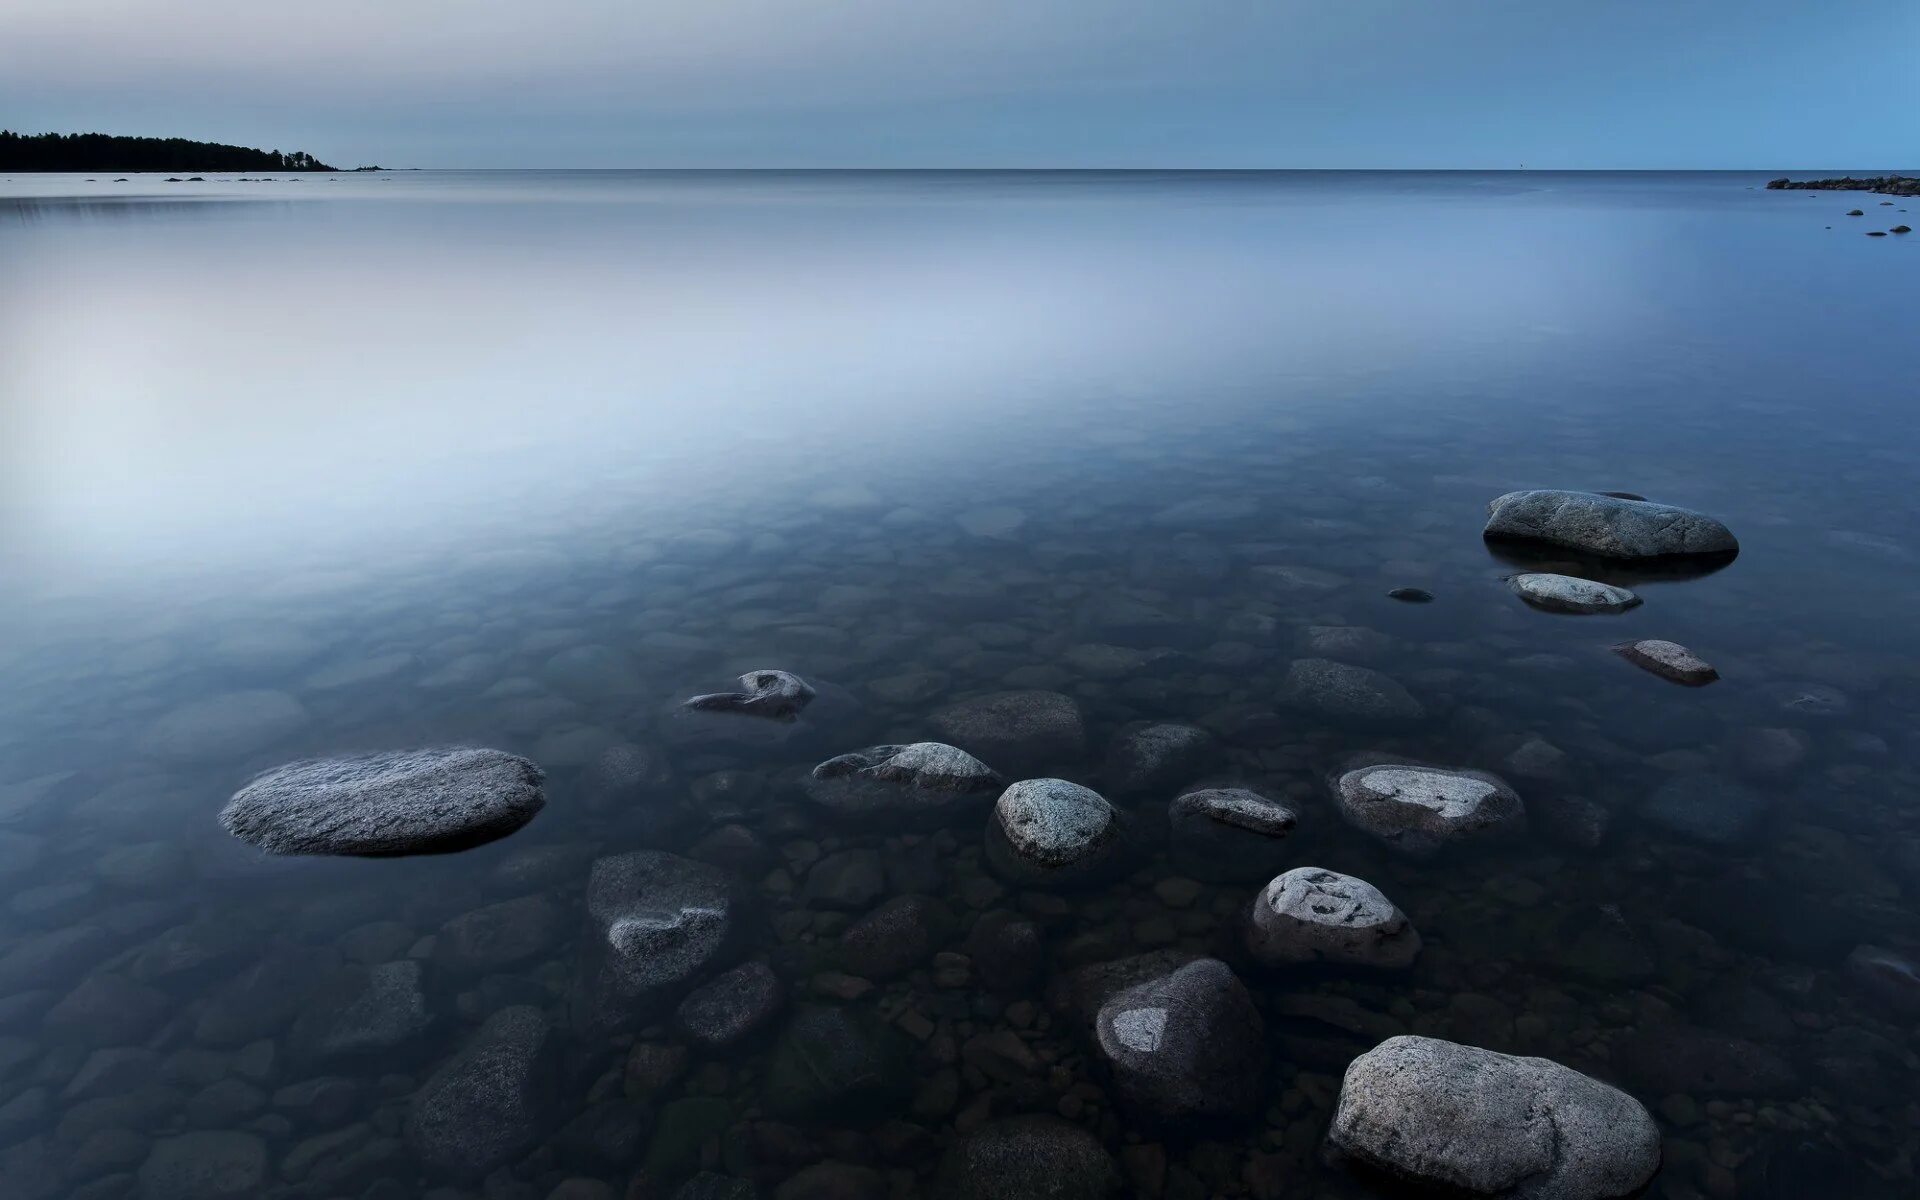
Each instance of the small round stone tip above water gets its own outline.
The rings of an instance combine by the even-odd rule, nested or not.
[[[1061,779],[1044,778],[1018,781],[1007,788],[996,803],[987,830],[987,860],[1002,877],[1028,887],[1065,887],[1101,879],[1117,855],[1120,843],[1119,816],[1105,798],[1090,789]]]
[[[234,795],[219,815],[221,824],[235,837],[275,854],[384,857],[457,851],[490,842],[522,828],[544,805],[544,773],[532,761],[491,748],[451,747],[373,753],[298,761],[262,773]]]
[[[1600,493],[1557,490],[1533,490],[1508,493],[1491,501],[1484,536],[1489,539],[1550,544],[1604,559],[1631,561],[1697,557],[1731,557],[1738,553],[1738,542],[1726,526],[1710,516],[1679,507]]]
[[[1530,606],[1547,611],[1580,615],[1623,612],[1641,604],[1641,598],[1627,589],[1566,575],[1546,573],[1532,573],[1512,576],[1508,581],[1509,588]]]
[[[1316,867],[1299,867],[1275,877],[1255,898],[1246,931],[1247,948],[1254,958],[1270,966],[1292,966],[1315,963],[1394,969],[1411,966],[1421,950],[1422,940],[1405,914],[1371,883],[1355,877]]]
[[[1692,687],[1704,686],[1719,679],[1717,670],[1685,647],[1677,643],[1659,639],[1644,639],[1639,641],[1622,643],[1613,647],[1616,654],[1650,672],[1677,683]]]

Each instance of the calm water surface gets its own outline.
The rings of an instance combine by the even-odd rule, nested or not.
[[[1376,1195],[1318,1153],[1346,1062],[1405,1031],[1554,1059],[1628,1089],[1662,1124],[1661,1197],[1904,1196],[1916,1187],[1919,985],[1848,970],[1856,946],[1920,954],[1920,634],[1916,624],[1920,241],[1860,235],[1914,219],[1865,195],[1762,191],[1763,175],[430,173],[194,183],[57,176],[0,179],[0,1177],[6,1197],[666,1197],[704,1168],[782,1197],[907,1197],[958,1187],[946,1147],[994,1119],[1042,1111],[1084,1126],[1115,1155],[1132,1195]],[[826,824],[799,787],[813,763],[872,744],[936,739],[949,706],[1016,688],[1070,696],[1084,732],[989,765],[1100,788],[1141,833],[1137,870],[1112,885],[1057,895],[1008,887],[982,859],[985,804],[942,830],[867,830]],[[547,769],[549,807],[519,834],[463,855],[387,860],[267,860],[223,834],[215,814],[251,773],[308,754],[450,742],[524,752]],[[691,1047],[666,1011],[610,1036],[569,1024],[591,861],[640,848],[693,854],[738,875],[741,960],[768,962],[788,996],[770,1025],[722,1052]],[[1167,1132],[1121,1107],[1066,992],[1075,968],[1169,948],[1231,963],[1260,1006],[1271,1063],[1251,1120]],[[1194,782],[1240,784],[1294,805],[1301,820],[1277,867],[1317,865],[1369,879],[1406,911],[1427,944],[1411,971],[1378,976],[1260,971],[1240,947],[1255,883],[1196,882],[1164,849],[1167,800]],[[1479,535],[1489,498],[1534,486],[1629,490],[1714,513],[1741,536],[1739,560],[1705,578],[1637,582],[1646,604],[1620,618],[1555,617],[1520,605]],[[1339,820],[1325,772],[1369,750],[1501,772],[1528,803],[1527,835],[1500,847],[1408,862]],[[429,1162],[407,1120],[416,1091],[504,1008],[544,1013],[552,1032],[503,1132],[474,1129],[470,1172]],[[1285,703],[1280,680],[1301,657],[1352,660],[1404,683],[1425,718],[1378,732]],[[674,703],[768,666],[812,679],[823,697],[796,726],[690,734]],[[1744,786],[1766,811],[1744,837],[1690,841],[1645,818],[1647,799],[1674,778],[1703,795]],[[929,895],[927,937],[892,978],[861,979],[840,934],[897,894]],[[1111,750],[1147,721],[1198,726],[1213,740],[1169,779],[1130,779]],[[1608,653],[1638,636],[1680,640],[1720,668],[1712,687],[1676,688]],[[987,930],[1033,930],[1037,976],[1007,985]],[[813,1036],[822,1006],[851,1014],[859,1046]],[[328,1030],[384,1029],[346,1053]],[[1432,605],[1387,600],[1396,586],[1429,588]]]

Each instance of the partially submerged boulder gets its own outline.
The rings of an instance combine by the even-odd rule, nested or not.
[[[487,748],[454,747],[382,752],[292,762],[259,775],[232,797],[219,816],[222,824],[233,836],[276,854],[391,856],[457,851],[498,839],[523,827],[544,805],[544,774],[528,759]]]
[[[1164,1127],[1187,1128],[1250,1118],[1263,1099],[1267,1058],[1264,1023],[1248,992],[1228,966],[1217,959],[1202,958],[1119,991],[1102,1005],[1095,1019],[1095,1048],[1110,1074],[1121,1102],[1141,1120]]]
[[[1636,1194],[1658,1170],[1661,1157],[1660,1131],[1644,1107],[1625,1093],[1548,1059],[1513,1056],[1427,1037],[1397,1036],[1353,1060],[1346,1072],[1326,1144],[1333,1155],[1405,1183],[1473,1197],[1511,1197],[1517,1200],[1615,1200]]]
[[[1738,551],[1738,542],[1724,524],[1704,514],[1673,506],[1600,493],[1557,490],[1530,490],[1504,494],[1491,502],[1484,534],[1487,539],[1543,543],[1598,557],[1626,561],[1683,557],[1733,557]]]
[[[1510,589],[1530,606],[1547,611],[1580,615],[1622,612],[1642,604],[1641,598],[1628,589],[1564,574],[1546,573],[1525,573],[1512,576],[1507,581]]]
[[[1018,690],[990,694],[954,703],[932,715],[931,724],[943,740],[1012,772],[1045,769],[1078,759],[1085,750],[1085,721],[1078,702],[1061,693],[1042,690]]]
[[[1188,792],[1175,798],[1169,806],[1169,830],[1171,857],[1182,871],[1197,878],[1215,881],[1270,878],[1287,851],[1288,840],[1298,821],[1292,808],[1245,788],[1210,788]]]
[[[572,1013],[576,1029],[593,1036],[645,1021],[662,1011],[703,972],[716,965],[735,940],[737,917],[734,889],[727,873],[711,865],[660,851],[639,851],[598,859],[591,868],[586,897],[587,918]]]
[[[757,670],[741,675],[738,681],[743,691],[698,695],[684,702],[684,707],[698,711],[734,713],[787,722],[794,721],[815,697],[815,689],[804,680],[788,672],[776,670]]]
[[[1336,802],[1347,821],[1395,850],[1412,857],[1426,857],[1457,844],[1493,840],[1515,834],[1525,826],[1525,807],[1519,796],[1500,777],[1481,771],[1432,767],[1424,764],[1388,761],[1358,766],[1339,775],[1333,784]]]
[[[1410,967],[1422,948],[1422,940],[1405,914],[1370,882],[1318,867],[1300,867],[1276,876],[1254,900],[1246,931],[1249,954],[1264,965],[1284,967],[1319,963],[1384,969]]]
[[[986,808],[987,798],[1003,788],[1002,778],[983,762],[959,748],[935,741],[875,746],[832,758],[816,766],[804,782],[806,793],[815,804],[846,821],[879,826],[922,827],[942,825],[965,813]]]
[[[1043,888],[1076,886],[1105,878],[1118,859],[1122,845],[1120,816],[1104,798],[1090,789],[1061,779],[1030,779],[1009,786],[996,803],[987,831],[986,848],[988,862],[999,875],[1018,885]]]

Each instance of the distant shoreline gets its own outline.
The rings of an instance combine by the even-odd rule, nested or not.
[[[340,170],[303,151],[284,152],[177,138],[128,137],[95,133],[49,133],[28,135],[0,129],[0,171],[24,173],[74,172],[116,173],[127,172],[157,172],[186,173],[244,171],[330,173]]]
[[[1862,178],[1845,177],[1798,181],[1782,177],[1771,181],[1767,185],[1768,190],[1862,190],[1877,194],[1904,196],[1920,196],[1920,177],[1909,177],[1898,175]]]

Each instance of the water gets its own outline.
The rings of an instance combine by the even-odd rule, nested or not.
[[[0,193],[0,1174],[8,1196],[530,1197],[669,1194],[702,1165],[783,1196],[931,1194],[956,1137],[1017,1112],[1056,1112],[1092,1131],[1143,1195],[1374,1195],[1317,1154],[1347,1060],[1401,1031],[1551,1058],[1623,1086],[1654,1111],[1667,1142],[1655,1196],[1907,1195],[1913,1186],[1915,1027],[1843,968],[1854,947],[1920,948],[1920,819],[1913,810],[1920,646],[1913,624],[1917,242],[1859,235],[1906,220],[1861,195],[1764,192],[1760,175],[421,173],[248,182],[15,176]],[[1032,768],[1100,787],[1130,816],[1147,855],[1122,882],[1056,895],[1005,887],[983,862],[984,802],[936,831],[867,831],[828,824],[797,782],[816,761],[870,744],[931,739],[948,705],[1009,688],[1063,692],[1083,714],[1084,746],[1053,745]],[[1037,983],[995,995],[973,922],[1008,910],[1040,928],[1046,974],[1166,946],[1224,958],[1257,998],[1272,1059],[1252,1119],[1167,1133],[1120,1105],[1075,1016]],[[696,853],[739,869],[744,959],[767,961],[789,992],[784,1015],[741,1045],[687,1054],[667,1014],[604,1037],[569,1024],[589,862],[644,847]],[[501,746],[547,768],[549,807],[523,831],[473,852],[429,858],[265,860],[222,833],[215,814],[252,772],[307,754],[449,742]],[[1250,786],[1301,814],[1280,866],[1325,866],[1370,880],[1410,916],[1426,947],[1404,974],[1267,973],[1247,960],[1238,929],[1258,884],[1195,882],[1166,854],[1165,803],[1192,781]],[[1647,603],[1621,618],[1555,617],[1520,605],[1479,535],[1489,498],[1535,485],[1630,490],[1714,513],[1743,540],[1736,563],[1702,578],[1635,583]],[[1340,822],[1324,774],[1364,750],[1503,772],[1530,806],[1521,841],[1410,862]],[[552,1061],[504,1163],[479,1181],[426,1161],[406,1129],[410,1098],[493,1014],[523,1004],[553,1020]],[[906,1077],[880,1095],[794,1105],[783,1025],[819,1004],[892,1023]],[[1280,680],[1298,657],[1353,658],[1406,684],[1426,716],[1381,732],[1284,707]],[[673,704],[767,666],[815,680],[823,699],[782,737],[690,733]],[[374,966],[416,960],[427,1023],[371,1056],[327,1057],[312,1043]],[[1641,805],[1668,779],[1743,779],[1769,806],[1762,828],[1731,845],[1692,843],[1645,819]],[[838,937],[866,909],[899,892],[935,896],[935,936],[899,978],[848,983]],[[1144,721],[1199,725],[1214,741],[1177,783],[1127,790],[1108,748]],[[1608,653],[1617,640],[1663,636],[1700,651],[1724,678],[1698,691],[1669,685]],[[610,794],[595,767],[615,745],[640,746],[652,773]],[[1398,585],[1436,593],[1421,607],[1385,598]],[[182,1182],[181,1159],[226,1165]]]

